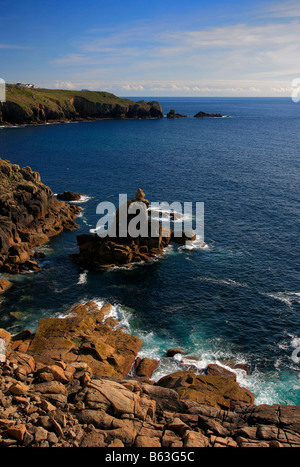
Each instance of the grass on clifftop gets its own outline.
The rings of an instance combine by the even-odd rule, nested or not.
[[[107,92],[89,91],[86,90],[82,91],[48,89],[37,88],[31,89],[24,87],[10,84],[6,84],[6,100],[17,104],[24,108],[30,108],[34,103],[35,107],[37,104],[46,105],[51,108],[52,105],[55,106],[59,104],[63,106],[74,97],[81,97],[93,103],[112,104],[126,105],[133,104],[133,100],[118,97],[113,94]]]

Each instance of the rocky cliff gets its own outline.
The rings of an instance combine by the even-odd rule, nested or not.
[[[53,318],[41,320],[35,336],[28,330],[12,337],[7,331],[0,329],[0,413],[0,446],[47,447],[155,447],[176,448],[215,447],[300,447],[300,406],[254,406],[252,394],[238,385],[230,375],[226,376],[197,375],[190,371],[184,371],[167,376],[155,383],[149,376],[141,377],[132,370],[132,377],[126,376],[143,342],[136,337],[126,334],[120,329],[118,321],[111,316],[111,305],[107,304],[101,308],[92,302],[75,307],[66,319]]]
[[[50,237],[54,236],[65,230],[74,230],[77,226],[74,220],[79,212],[79,208],[57,200],[50,189],[41,182],[40,175],[29,167],[22,168],[5,160],[0,159],[0,271],[11,273],[17,273],[28,270],[38,270],[39,266],[32,256],[31,248],[39,246],[48,241]]]
[[[149,102],[141,101],[137,102],[127,99],[118,98],[112,94],[103,92],[81,91],[72,91],[41,89],[28,89],[20,86],[12,85],[7,85],[6,102],[0,104],[0,125],[7,125],[34,124],[43,124],[47,122],[70,121],[113,118],[120,119],[155,118],[163,118],[163,113],[161,107],[157,102]]]

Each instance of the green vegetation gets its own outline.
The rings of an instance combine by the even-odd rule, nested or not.
[[[9,125],[52,122],[59,121],[79,120],[111,118],[163,118],[163,113],[161,107],[157,102],[149,102],[141,101],[137,102],[124,98],[120,98],[110,93],[84,90],[80,91],[33,88],[33,89],[22,86],[8,84],[6,90],[6,102],[0,105],[0,123]]]
[[[85,91],[62,90],[37,88],[29,89],[25,87],[9,84],[6,85],[6,100],[17,104],[26,109],[38,104],[45,105],[50,108],[56,108],[58,104],[61,108],[67,108],[71,109],[71,99],[75,97],[81,97],[91,102],[96,103],[115,105],[118,104],[124,106],[133,105],[134,103],[132,100],[118,97],[113,94],[105,92],[91,91],[83,90]]]

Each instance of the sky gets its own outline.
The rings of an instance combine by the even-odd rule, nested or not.
[[[291,96],[293,80],[300,78],[300,0],[253,0],[249,1],[191,0],[126,0],[18,1],[9,2],[0,0],[0,78],[9,83],[24,82],[50,88],[104,90],[120,96],[237,96],[261,97],[268,96]]]

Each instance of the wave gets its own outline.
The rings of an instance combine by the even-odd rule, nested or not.
[[[297,292],[278,292],[272,293],[258,292],[260,295],[279,301],[283,303],[289,308],[294,311],[294,304],[300,304],[300,294]]]
[[[210,277],[199,276],[194,279],[207,282],[211,282],[217,284],[221,284],[235,287],[250,288],[248,289],[252,288],[247,284],[245,283],[241,283],[231,279],[218,279]]]
[[[196,374],[204,374],[208,365],[214,363],[234,373],[239,386],[249,389],[255,396],[255,404],[295,404],[293,393],[300,390],[299,374],[293,374],[283,369],[280,358],[274,363],[274,370],[267,373],[260,372],[255,366],[249,375],[242,369],[231,369],[224,361],[229,359],[241,364],[250,363],[248,358],[234,349],[231,344],[221,339],[201,339],[197,336],[189,349],[185,349],[189,355],[176,354],[171,358],[165,356],[168,348],[178,347],[178,343],[171,335],[167,340],[165,335],[159,335],[152,331],[148,331],[132,326],[132,320],[135,316],[135,311],[117,303],[113,303],[109,314],[104,318],[103,323],[110,318],[118,319],[119,323],[116,327],[121,329],[126,333],[132,334],[142,339],[143,345],[137,357],[159,360],[159,366],[150,378],[156,382],[161,378],[169,374],[180,371],[192,371]],[[294,335],[289,335],[289,345],[295,348],[300,344],[300,339]],[[97,297],[92,299],[100,308],[108,301]],[[128,375],[135,378],[134,365]],[[70,317],[71,313],[59,316],[63,318]],[[80,303],[85,303],[91,299],[86,297]]]
[[[252,287],[246,283],[241,283],[237,281],[230,279],[218,279],[216,278],[199,276],[194,279],[197,280],[211,282],[217,284],[221,284],[230,286],[235,287],[248,288],[253,292],[265,297],[277,300],[283,303],[288,307],[293,310],[293,304],[300,304],[300,292],[264,292],[259,290]]]
[[[79,275],[79,279],[77,283],[77,285],[82,285],[87,283],[87,271],[85,271]]]
[[[76,201],[71,201],[72,204],[80,204],[85,203],[91,200],[92,198],[91,196],[85,195],[81,195],[80,199]]]
[[[200,236],[197,235],[196,238],[197,239],[193,241],[189,241],[187,240],[185,245],[183,245],[178,248],[180,250],[210,250],[210,248],[208,244],[202,240]]]
[[[129,323],[131,315],[129,311],[126,308],[119,304],[112,304],[112,306],[111,310],[109,314],[105,316],[104,320],[101,322],[105,323],[105,321],[109,318],[113,318],[119,321],[119,323],[117,327],[123,330],[124,332],[129,333],[130,331],[130,325]],[[100,299],[91,299],[101,308],[106,302]]]
[[[165,220],[169,220],[175,224],[184,221],[190,221],[194,219],[195,217],[190,213],[182,212],[184,213],[171,209],[159,209],[150,206],[147,210],[151,215],[151,219],[154,220],[159,220],[163,221]]]

